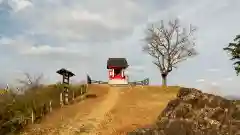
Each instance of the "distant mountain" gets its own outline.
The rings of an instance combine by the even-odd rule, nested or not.
[[[2,89],[6,88],[7,85],[4,83],[0,83],[0,89]]]
[[[240,95],[236,96],[237,95],[229,95],[224,97],[227,99],[234,100],[240,100]]]

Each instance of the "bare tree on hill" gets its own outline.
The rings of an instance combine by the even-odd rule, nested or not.
[[[18,79],[18,82],[22,84],[23,84],[24,89],[32,89],[39,88],[41,86],[41,82],[43,77],[43,74],[33,77],[28,73],[24,73],[24,74],[26,78],[22,80],[23,79]]]
[[[175,21],[169,21],[167,26],[164,23],[164,21],[161,21],[161,23],[160,27],[155,27],[153,24],[151,28],[149,28],[145,38],[146,43],[148,43],[143,46],[143,51],[147,53],[151,56],[152,56],[154,60],[153,63],[159,68],[161,75],[162,79],[162,83],[163,85],[167,85],[167,78],[168,74],[172,71],[172,69],[177,67],[177,64],[183,61],[188,59],[190,57],[197,55],[197,53],[195,49],[194,48],[195,44],[193,34],[196,30],[196,28],[192,27],[192,25],[191,24],[189,30],[180,26],[178,19],[173,20]]]

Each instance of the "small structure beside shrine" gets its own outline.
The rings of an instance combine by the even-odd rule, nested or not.
[[[61,92],[60,97],[61,102],[63,99],[63,104],[68,104],[69,100],[68,97],[69,93],[69,89],[68,86],[70,82],[70,77],[75,76],[75,74],[70,71],[67,70],[63,68],[59,70],[55,73],[61,74],[59,75],[62,75],[63,79],[62,77],[62,84],[66,84],[64,86],[63,94],[64,93],[63,95]]]
[[[107,67],[109,75],[108,85],[109,84],[128,84],[128,79],[124,72],[127,68],[129,66],[127,62],[126,58],[109,58],[107,62]]]

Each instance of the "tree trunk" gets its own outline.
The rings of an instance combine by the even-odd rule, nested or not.
[[[165,73],[161,74],[162,78],[162,84],[163,86],[167,86],[167,74],[163,74]]]

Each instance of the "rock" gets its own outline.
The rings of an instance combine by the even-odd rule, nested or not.
[[[167,106],[158,117],[154,128],[144,129],[138,129],[128,134],[131,135],[189,135],[228,135],[231,131],[232,135],[237,135],[240,131],[240,110],[235,104],[232,100],[228,100],[219,96],[216,96],[211,94],[203,93],[197,89],[181,88],[175,99],[169,102]]]

